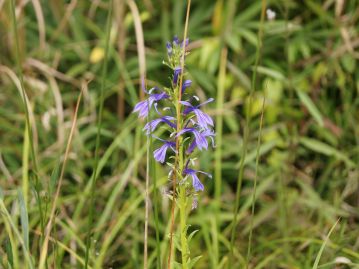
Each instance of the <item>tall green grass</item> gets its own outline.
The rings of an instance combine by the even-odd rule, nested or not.
[[[250,127],[252,116],[252,109],[253,95],[255,91],[257,75],[257,72],[261,54],[263,33],[263,28],[265,16],[266,6],[266,0],[261,1],[262,4],[261,9],[260,24],[257,37],[257,44],[256,53],[253,71],[251,87],[248,99],[248,104],[246,112],[246,121],[244,129],[243,138],[242,153],[239,170],[236,191],[236,195],[235,204],[233,212],[233,220],[231,226],[230,251],[228,267],[226,268],[232,268],[233,264],[234,252],[235,232],[237,227],[238,214],[240,203],[240,199],[244,174],[244,170],[246,157],[250,134],[251,134]],[[254,199],[251,203],[255,203]],[[257,147],[259,149],[259,143]]]
[[[153,162],[152,154],[157,142],[141,138],[142,125],[130,111],[141,96],[141,77],[144,73],[139,57],[137,27],[142,24],[146,75],[146,87],[168,85],[168,70],[161,63],[166,54],[165,43],[174,35],[183,36],[186,6],[184,1],[143,0],[134,2],[139,13],[134,15],[127,1],[121,2],[125,9],[120,17],[117,1],[10,1],[0,1],[0,154],[0,268],[39,268],[42,250],[47,232],[46,225],[52,220],[44,266],[53,268],[99,268],[166,268],[169,251],[169,236],[171,229],[171,201],[167,191],[172,188],[164,168]],[[190,241],[191,257],[202,256],[194,268],[358,268],[359,261],[357,200],[359,171],[358,86],[358,1],[327,1],[320,3],[313,1],[192,1],[188,32],[191,41],[190,54],[186,57],[187,77],[193,81],[192,92],[202,99],[214,97],[217,104],[209,104],[207,111],[216,118],[217,132],[215,151],[199,155],[200,169],[213,172],[214,180],[203,180],[206,189],[200,196],[198,208],[190,213],[187,219],[190,231],[197,231]],[[66,139],[75,120],[72,144],[65,155]],[[174,234],[174,259],[179,261],[179,236]],[[267,7],[276,12],[276,18],[270,21],[264,15]],[[83,95],[78,114],[74,117],[78,95],[83,89]],[[56,188],[60,185],[62,190],[54,204]],[[146,219],[146,191],[149,196]],[[62,166],[64,179],[59,183]]]
[[[98,116],[97,123],[97,128],[94,157],[94,165],[92,175],[90,179],[91,185],[91,191],[89,197],[89,209],[87,229],[86,242],[85,264],[85,268],[87,269],[89,264],[89,258],[91,246],[91,241],[94,218],[95,203],[96,195],[96,184],[99,173],[98,169],[99,163],[99,152],[101,140],[101,136],[103,116],[105,89],[106,78],[107,72],[108,58],[110,43],[110,35],[112,16],[112,8],[113,4],[111,0],[109,5],[109,9],[108,13],[106,26],[105,47],[104,59],[102,67],[101,80],[101,84],[99,102]]]

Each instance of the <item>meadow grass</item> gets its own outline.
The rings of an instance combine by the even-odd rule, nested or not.
[[[190,10],[186,24],[187,1],[148,0],[134,1],[24,1],[6,0],[0,2],[0,155],[0,268],[181,268],[181,251],[180,215],[189,224],[187,237],[191,257],[201,256],[193,268],[313,268],[359,268],[359,168],[359,110],[358,35],[359,1],[246,1],[242,0],[190,1]],[[158,147],[155,140],[142,134],[143,125],[156,115],[153,111],[143,123],[131,113],[134,105],[145,97],[142,88],[142,80],[147,88],[169,85],[169,69],[161,63],[166,56],[166,44],[174,35],[190,37],[189,54],[186,58],[186,77],[193,81],[190,91],[201,99],[215,98],[215,104],[209,104],[206,111],[214,117],[216,126],[216,149],[198,155],[199,169],[213,172],[213,180],[201,178],[206,188],[199,196],[198,207],[187,215],[176,209],[172,211],[170,191],[173,187],[165,168],[154,161],[151,153]],[[275,18],[269,18],[268,8],[275,13]]]

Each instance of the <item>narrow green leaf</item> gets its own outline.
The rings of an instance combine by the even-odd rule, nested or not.
[[[50,196],[54,193],[57,183],[59,176],[60,168],[61,164],[60,166],[60,159],[59,162],[57,166],[53,169],[50,180],[49,189],[49,194]]]
[[[323,118],[320,112],[308,95],[304,92],[300,90],[296,90],[296,92],[300,100],[303,104],[308,110],[309,112],[320,126],[323,127],[324,125]]]
[[[5,244],[5,251],[7,255],[8,264],[13,268],[14,265],[13,260],[13,255],[11,243],[9,239],[6,239]]]
[[[18,198],[20,210],[20,216],[22,229],[23,237],[24,242],[26,249],[29,249],[29,223],[27,210],[23,194],[21,190],[19,188],[18,193]]]
[[[189,259],[188,265],[189,269],[193,268],[196,263],[202,258],[202,256],[198,256],[192,259]]]
[[[258,66],[257,68],[257,72],[261,74],[263,74],[275,79],[277,79],[283,81],[285,80],[285,76],[280,72],[276,70],[266,67],[262,66]]]
[[[305,137],[299,138],[299,142],[304,146],[316,152],[323,154],[327,156],[333,156],[345,162],[348,166],[353,167],[355,167],[355,163],[346,156],[346,155],[334,148],[329,145],[322,142],[318,140]]]
[[[199,230],[197,229],[198,230],[194,230],[193,233],[192,231],[188,237],[188,242],[190,242],[193,237]]]
[[[4,198],[4,194],[2,189],[0,185],[0,199],[3,200]]]
[[[311,10],[316,14],[324,21],[332,25],[335,25],[335,21],[331,15],[330,17],[330,13],[323,9],[322,5],[321,4],[317,4],[316,1],[310,0],[308,0],[304,2],[309,8]]]
[[[319,262],[325,247],[329,240],[330,235],[331,235],[334,230],[336,226],[339,222],[340,219],[338,219],[334,225],[332,227],[326,237],[326,238],[323,243],[318,253],[313,266],[312,269],[317,269],[319,264]]]

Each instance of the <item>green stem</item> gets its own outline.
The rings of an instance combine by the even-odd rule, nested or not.
[[[177,200],[177,206],[179,207],[180,215],[180,231],[181,249],[182,265],[182,269],[188,269],[189,249],[187,239],[187,211],[188,199],[186,195],[186,184],[182,182],[183,180],[182,176],[179,176],[179,188],[178,186],[179,194]],[[182,175],[184,168],[184,154],[183,139],[181,136],[177,138],[178,140],[178,163],[177,161],[178,169],[178,174]],[[178,118],[181,116],[180,97],[177,96],[177,100],[176,104]],[[178,122],[180,130],[184,123],[182,117]],[[178,91],[175,92],[179,92],[179,88]]]
[[[179,203],[180,217],[181,245],[182,266],[182,269],[188,269],[188,263],[189,251],[187,239],[187,218],[186,214],[187,204],[188,200],[186,196],[186,189],[185,185],[181,185],[179,189]]]
[[[240,162],[239,174],[238,175],[236,192],[235,203],[233,214],[234,215],[231,226],[230,248],[229,261],[227,265],[228,269],[232,268],[232,265],[234,257],[234,243],[236,236],[236,230],[238,219],[238,215],[240,203],[240,198],[242,185],[244,174],[245,161],[247,152],[247,148],[249,141],[250,134],[251,110],[252,110],[253,94],[255,92],[255,88],[257,72],[258,67],[261,53],[262,46],[263,28],[265,15],[266,5],[266,0],[261,0],[262,5],[260,19],[260,23],[257,36],[258,44],[256,51],[255,59],[254,68],[252,76],[251,87],[248,100],[248,106],[246,110],[246,119],[244,129],[243,139],[242,154]]]
[[[107,66],[109,50],[110,46],[110,37],[111,23],[113,2],[112,0],[110,2],[106,25],[105,48],[105,54],[102,67],[101,79],[100,88],[100,98],[98,114],[97,125],[97,130],[96,137],[94,158],[95,158],[94,166],[92,174],[90,181],[91,181],[90,199],[88,219],[86,235],[86,240],[85,263],[84,268],[87,269],[89,265],[90,252],[91,244],[92,228],[94,220],[95,199],[96,191],[96,182],[99,175],[98,167],[99,163],[99,156],[101,139],[102,121],[104,104],[105,94],[104,95],[107,70]]]

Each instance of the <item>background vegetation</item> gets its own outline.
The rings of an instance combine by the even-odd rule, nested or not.
[[[193,0],[189,20],[190,54],[187,58],[187,77],[194,81],[192,89],[202,99],[213,97],[217,100],[206,108],[217,121],[217,146],[212,153],[199,155],[199,168],[214,172],[214,178],[205,180],[205,191],[201,193],[198,208],[190,213],[190,231],[199,230],[190,242],[193,257],[202,255],[195,268],[226,268],[231,251],[231,234],[236,196],[240,190],[238,215],[233,245],[234,257],[232,268],[359,268],[359,73],[358,69],[359,49],[359,2],[340,0],[312,1],[267,1],[266,6],[276,13],[274,21],[266,18],[261,28],[260,15],[264,1],[205,1]],[[0,8],[0,268],[36,268],[40,268],[43,245],[49,240],[45,263],[48,268],[82,268],[85,262],[87,230],[91,229],[89,260],[90,268],[143,268],[145,208],[146,140],[141,133],[142,123],[130,112],[139,98],[139,61],[134,23],[142,21],[148,87],[168,85],[170,70],[161,63],[166,56],[165,43],[175,35],[183,36],[186,2],[161,0],[126,1],[114,0],[112,5],[107,1],[49,0],[15,1],[16,22],[9,0],[1,0]],[[170,201],[166,195],[169,185],[166,168],[152,164],[150,187],[149,235],[148,240],[149,268],[165,268],[170,220]],[[101,139],[96,150],[101,89],[104,93]],[[110,35],[106,42],[106,20],[111,10]],[[89,227],[90,208],[94,197],[93,225]],[[98,151],[98,178],[94,181],[93,172]],[[23,103],[22,87],[28,98],[28,114]],[[51,218],[53,222],[51,233],[46,237],[46,225]],[[244,163],[243,181],[239,190],[241,159]],[[26,117],[31,122],[32,138],[27,134]],[[83,94],[76,117],[75,109],[82,88]],[[245,117],[253,88],[250,116]],[[264,97],[263,124],[260,132],[260,121]],[[242,142],[247,125],[248,141]],[[259,62],[255,68],[256,52],[260,53]],[[74,125],[71,146],[68,138]],[[61,188],[58,197],[55,190],[60,182]],[[257,75],[251,88],[254,69]],[[93,182],[94,196],[89,194]],[[141,17],[136,16],[136,6]]]

